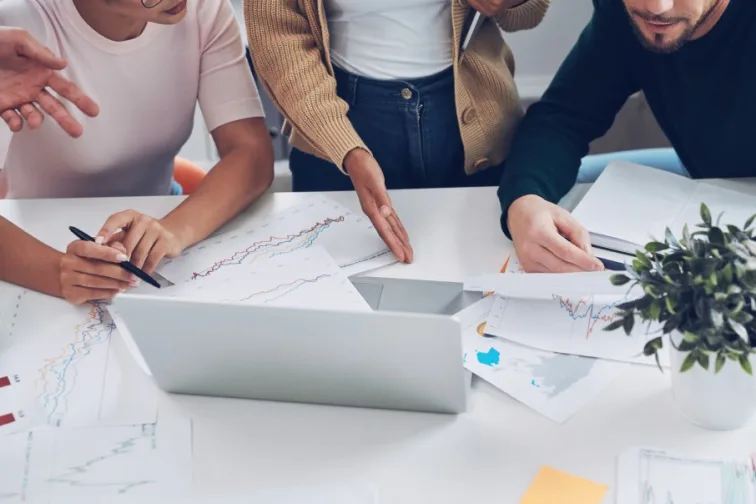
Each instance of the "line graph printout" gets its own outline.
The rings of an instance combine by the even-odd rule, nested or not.
[[[315,246],[230,269],[222,269],[212,276],[178,284],[161,290],[159,295],[196,299],[206,299],[222,302],[240,302],[254,304],[267,304],[279,306],[291,306],[324,309],[351,309],[370,312],[371,308],[330,255],[321,247]]]
[[[76,502],[90,504],[170,502],[191,492],[192,472],[191,421],[179,417],[167,419],[161,418],[157,423],[118,427],[52,428],[16,434],[3,438],[3,448],[0,452],[0,504],[28,503],[67,504]]]
[[[386,247],[367,217],[357,215],[329,198],[313,197],[311,201],[290,208],[272,216],[261,223],[256,221],[228,232],[217,234],[187,250],[177,258],[165,261],[158,270],[160,274],[175,284],[190,280],[209,277],[225,270],[231,270],[240,265],[253,263],[262,259],[277,257],[317,245],[326,249],[348,276],[367,271],[396,262],[396,258]]]
[[[619,457],[618,472],[617,504],[753,504],[756,500],[756,474],[752,460],[748,457],[741,460],[712,459],[700,458],[658,449],[642,448],[635,448],[624,451]]]
[[[655,365],[655,358],[643,356],[643,349],[647,341],[658,335],[655,327],[648,328],[647,324],[637,324],[630,336],[626,335],[623,330],[605,331],[605,327],[617,318],[617,305],[623,302],[624,298],[591,297],[569,297],[552,294],[551,299],[543,300],[505,298],[498,295],[487,320],[489,334],[525,345],[548,351],[628,362]],[[669,354],[665,350],[659,354],[662,366],[669,366]]]
[[[532,348],[498,338],[486,336],[486,318],[495,301],[495,297],[487,297],[457,314],[463,329],[464,364],[469,371],[541,414],[554,421],[563,423],[610,385],[612,381],[627,369],[626,364],[587,357],[559,354]]]
[[[74,306],[62,300],[29,291],[14,290],[11,310],[7,310],[0,321],[0,340],[5,348],[0,353],[0,369],[23,369],[44,416],[43,423],[52,426],[126,425],[154,422],[157,414],[157,390],[131,356],[117,332],[104,303],[93,302],[80,306]]]
[[[7,435],[26,430],[42,423],[44,417],[35,399],[33,388],[21,374],[0,369],[0,435]]]

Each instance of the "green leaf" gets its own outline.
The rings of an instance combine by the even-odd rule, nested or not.
[[[604,331],[613,331],[617,329],[625,327],[624,326],[624,318],[620,318],[620,319],[615,320],[606,326],[604,327]]]
[[[748,231],[752,224],[753,224],[755,217],[756,219],[756,214],[753,215],[747,219],[743,227],[745,231]]]
[[[681,247],[680,243],[678,241],[673,234],[669,228],[665,228],[665,240],[668,245],[673,248],[680,249]]]
[[[674,302],[672,300],[669,296],[664,297],[666,307],[668,312],[672,314],[676,314]]]
[[[644,296],[644,297],[637,300],[626,301],[615,306],[616,309],[620,311],[631,311],[637,308],[639,308],[638,306],[638,302],[642,299],[643,299],[647,296]]]
[[[708,236],[710,243],[717,244],[724,244],[725,242],[724,234],[720,228],[716,227],[713,227],[708,230]]]
[[[708,355],[702,351],[698,351],[700,352],[697,352],[697,360],[701,367],[708,371],[709,368],[709,364],[710,360]]]
[[[712,221],[711,214],[708,207],[703,203],[701,203],[700,210],[700,215],[703,222],[707,227],[711,227]]]
[[[720,351],[717,355],[715,366],[715,374],[720,372],[724,365],[726,361],[726,357],[722,351]]]
[[[625,316],[623,320],[623,328],[625,332],[628,337],[631,333],[634,325],[634,317],[631,315],[627,316]]]
[[[689,331],[684,331],[683,336],[684,340],[694,344],[700,341],[701,339],[702,338],[698,335]]]
[[[682,364],[680,370],[680,372],[685,372],[691,369],[696,362],[697,362],[697,358],[695,353],[694,352],[690,352],[685,359]]]
[[[621,286],[628,283],[631,279],[627,276],[623,274],[615,274],[610,276],[610,282],[615,286]]]
[[[656,253],[670,249],[666,243],[656,241],[652,241],[645,245],[645,250],[651,253]]]
[[[690,243],[691,239],[691,234],[687,223],[685,224],[684,224],[682,233],[683,239],[686,244]]]
[[[653,320],[658,320],[661,314],[661,308],[660,303],[658,300],[654,299],[651,303],[649,307],[649,317]]]
[[[747,374],[752,375],[753,375],[753,371],[752,366],[750,362],[748,354],[741,354],[739,358],[739,362],[741,366],[741,367]]]
[[[735,321],[728,317],[727,322],[730,327],[741,339],[747,343],[749,342],[748,338],[748,334],[746,328],[741,324]]]
[[[655,354],[658,350],[662,348],[663,345],[661,337],[657,337],[647,342],[644,346],[643,352],[645,356],[650,356]]]

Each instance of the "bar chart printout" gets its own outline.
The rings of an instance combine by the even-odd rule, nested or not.
[[[618,473],[617,504],[753,504],[756,500],[756,472],[751,458],[735,459],[730,460],[698,457],[651,448],[633,448],[622,453],[619,458]]]

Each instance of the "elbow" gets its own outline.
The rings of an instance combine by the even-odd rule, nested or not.
[[[249,148],[246,157],[250,162],[247,167],[250,171],[248,179],[248,183],[244,192],[245,205],[249,205],[270,189],[274,181],[274,156],[272,143],[268,142],[265,144]]]

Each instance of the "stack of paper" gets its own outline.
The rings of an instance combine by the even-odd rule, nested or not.
[[[746,185],[742,187],[743,192],[719,187],[708,181],[698,181],[657,169],[624,162],[612,162],[606,168],[571,214],[590,232],[592,244],[597,247],[633,254],[651,240],[664,241],[665,228],[669,227],[675,236],[680,237],[685,223],[693,232],[696,224],[701,223],[700,210],[701,204],[705,203],[709,208],[714,220],[723,212],[722,225],[731,224],[742,227],[747,219],[756,211],[756,186]]]

